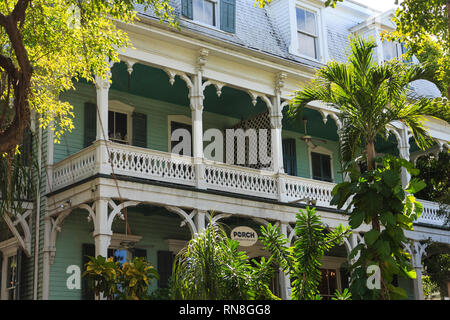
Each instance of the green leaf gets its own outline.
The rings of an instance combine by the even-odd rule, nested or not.
[[[378,230],[370,230],[370,231],[364,234],[364,239],[367,245],[370,246],[378,239],[379,235],[380,234]]]
[[[363,211],[360,211],[356,209],[354,209],[354,210],[351,214],[349,221],[349,224],[352,229],[355,229],[359,227],[362,223],[364,221],[365,215]]]
[[[426,187],[426,185],[425,181],[414,178],[413,180],[412,178],[405,191],[411,194],[414,194],[420,191]]]
[[[383,179],[383,180],[388,186],[392,188],[396,185],[397,185],[400,179],[400,177],[398,173],[393,170],[385,170],[381,175]]]
[[[382,212],[380,216],[380,221],[386,226],[390,226],[395,225],[396,221],[396,220],[392,212],[388,211],[386,212]]]

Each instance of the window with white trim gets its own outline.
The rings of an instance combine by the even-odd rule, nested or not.
[[[311,163],[312,179],[331,182],[333,181],[332,168],[332,160],[330,155],[316,152],[311,152]]]
[[[108,136],[111,141],[119,143],[128,144],[129,140],[128,134],[129,136],[128,123],[128,115],[125,113],[113,111],[108,111]]]
[[[401,61],[408,62],[412,62],[409,60],[404,60],[401,56],[407,52],[407,51],[406,47],[401,43],[389,41],[384,40],[383,42],[382,40],[382,48],[384,61],[389,61],[393,59],[397,59]]]
[[[321,281],[318,289],[320,293],[324,300],[331,300],[332,297],[334,297],[335,293],[338,288],[338,283],[337,270],[335,269],[320,269],[321,273]]]
[[[297,36],[298,42],[298,54],[310,57],[314,59],[318,59],[319,55],[318,50],[318,37],[319,37],[317,21],[317,17],[316,13],[302,8],[296,7]]]
[[[108,139],[113,142],[132,145],[132,116],[134,111],[134,107],[128,105],[123,103],[116,100],[109,101],[108,122]]]

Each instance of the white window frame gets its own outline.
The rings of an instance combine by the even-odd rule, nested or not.
[[[181,17],[180,18],[187,21],[192,22],[201,26],[209,28],[226,33],[229,33],[220,29],[220,4],[219,0],[204,0],[202,1],[206,1],[214,3],[215,7],[215,16],[216,18],[215,25],[210,25],[200,21],[196,20],[195,21],[194,5],[193,8],[193,19],[190,19],[181,15]]]
[[[318,62],[325,62],[327,58],[327,49],[326,34],[324,33],[325,25],[322,14],[323,4],[318,4],[312,1],[299,1],[297,0],[290,16],[291,24],[291,43],[289,48],[289,52],[299,57]],[[296,12],[297,8],[304,10],[309,11],[315,14],[316,20],[316,28],[317,32],[316,45],[316,58],[305,55],[299,53],[298,37],[297,22]]]
[[[109,111],[126,114],[127,116],[127,139],[126,141],[128,145],[132,145],[133,138],[132,135],[132,116],[135,109],[135,108],[131,106],[116,100],[111,100],[110,102],[109,100],[108,111],[108,119],[109,117]],[[108,139],[111,140],[109,137],[109,133],[107,133],[108,135]],[[108,129],[109,131],[109,127],[108,125]]]
[[[330,160],[331,178],[331,183],[334,183],[335,179],[334,172],[334,164],[333,151],[330,150],[321,146],[317,146],[314,148],[312,148],[308,146],[308,154],[310,170],[310,179],[312,179],[316,181],[324,182],[328,182],[329,181],[324,181],[313,179],[312,158],[312,154],[310,153],[315,153],[322,154],[330,156]]]
[[[336,271],[337,288],[341,293],[343,288],[342,287],[341,274],[340,269],[343,263],[347,261],[347,259],[342,257],[324,256],[323,256],[322,260],[322,264],[320,268],[321,269],[331,269]]]
[[[192,127],[193,127],[192,120],[191,118],[185,115],[168,115],[168,152],[170,153],[172,152],[171,147],[171,142],[172,134],[171,136],[172,130],[172,122],[176,122],[186,124],[191,126]]]
[[[7,284],[7,269],[8,259],[13,256],[17,256],[19,247],[19,243],[15,237],[4,241],[0,243],[0,250],[2,254],[2,265],[0,266],[1,270],[1,274],[2,280],[1,278],[0,296],[0,300],[8,300],[8,292],[6,284]]]

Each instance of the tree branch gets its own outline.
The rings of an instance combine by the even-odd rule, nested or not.
[[[19,0],[16,5],[11,14],[12,18],[17,22],[19,23],[23,23],[25,18],[25,12],[31,0]]]

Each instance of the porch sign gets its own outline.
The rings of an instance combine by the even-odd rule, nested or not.
[[[235,240],[239,242],[240,246],[247,247],[253,246],[257,241],[258,240],[258,236],[256,232],[251,228],[244,226],[240,226],[235,228],[231,231],[231,239]]]

